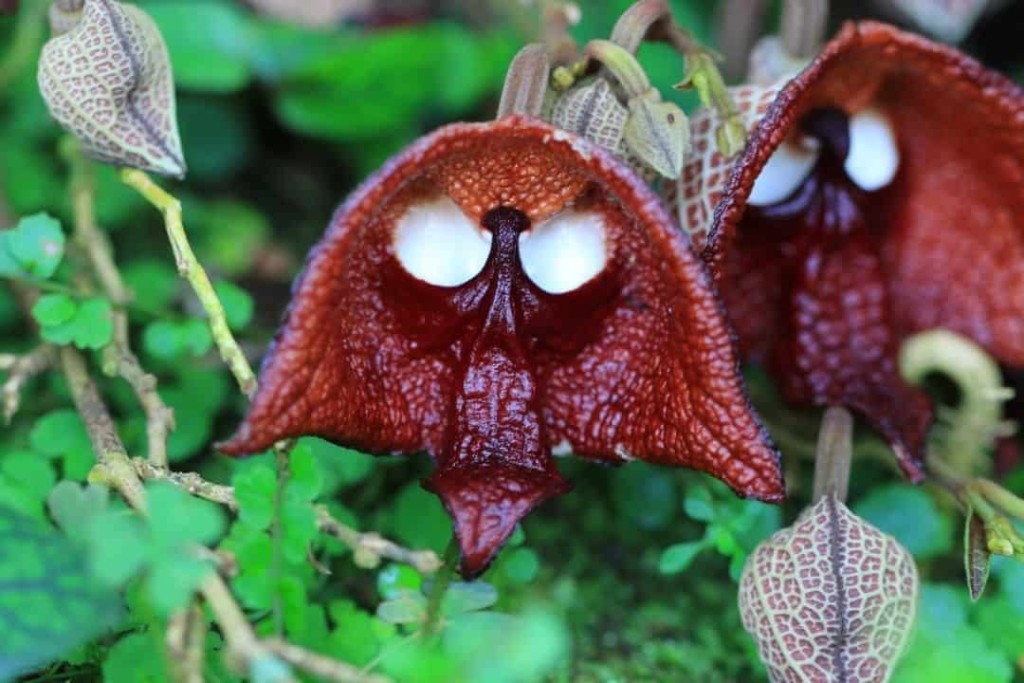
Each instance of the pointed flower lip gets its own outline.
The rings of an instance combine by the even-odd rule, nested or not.
[[[734,160],[721,157],[706,134],[708,113],[693,117],[695,155],[674,192],[682,228],[691,235],[720,288],[745,357],[778,367],[779,359],[803,357],[790,345],[802,337],[792,330],[799,313],[804,321],[818,320],[816,333],[832,339],[871,339],[804,360],[803,369],[774,370],[786,395],[825,405],[847,405],[866,415],[895,447],[906,475],[916,480],[923,476],[921,461],[931,410],[928,400],[900,380],[895,356],[900,340],[915,332],[942,326],[975,340],[1005,365],[1024,366],[1024,90],[960,52],[878,22],[848,23],[808,67],[791,79],[766,86],[746,86],[735,91],[751,133],[746,149]],[[841,241],[820,235],[796,249],[792,234],[762,206],[763,188],[751,198],[756,182],[776,154],[798,160],[786,147],[799,142],[809,114],[829,110],[840,111],[850,120],[848,148],[837,155],[846,165],[831,173],[846,177],[837,186],[830,180],[818,190],[856,211],[841,222],[859,236]],[[802,300],[814,301],[814,310],[780,312],[787,295],[779,293],[796,265],[786,265],[776,249],[784,241],[803,255],[805,268],[822,266],[827,282],[804,278]],[[825,181],[796,177],[808,167],[790,162],[792,188]],[[854,148],[867,139],[874,147],[868,156]],[[834,203],[826,216],[849,216]],[[842,381],[842,368],[860,368]],[[857,311],[843,311],[852,299]],[[862,321],[866,301],[872,313]]]
[[[440,497],[452,517],[463,555],[461,571],[469,577],[484,570],[523,517],[537,505],[570,489],[551,458],[554,450],[613,464],[632,459],[703,470],[723,480],[743,497],[778,502],[784,494],[779,455],[749,403],[738,367],[738,355],[709,274],[649,187],[615,157],[583,139],[527,117],[510,116],[493,123],[451,125],[421,139],[391,160],[339,209],[297,283],[285,321],[262,365],[259,388],[245,421],[220,450],[233,456],[257,452],[284,438],[311,435],[376,454],[430,454],[437,467],[423,485]],[[438,278],[422,265],[451,242],[490,250],[454,264],[451,277]],[[566,259],[558,281],[550,279],[558,258]],[[437,223],[449,226],[450,233],[439,237]]]

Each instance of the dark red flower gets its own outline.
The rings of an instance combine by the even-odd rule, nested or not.
[[[707,242],[702,255],[712,268],[745,357],[769,367],[787,400],[800,404],[845,405],[863,414],[893,445],[905,474],[916,481],[923,476],[921,462],[932,409],[927,397],[901,380],[897,365],[900,342],[907,334],[942,326],[971,338],[1004,363],[1024,366],[1024,90],[960,53],[881,23],[848,24],[813,63],[778,91],[745,89],[738,94],[757,124],[747,146],[728,173],[714,174],[726,164],[707,139],[697,142],[693,166],[684,171],[680,216],[683,226]],[[694,121],[695,134],[708,136],[711,120]]]
[[[528,118],[510,117],[491,124],[453,124],[415,143],[364,184],[337,213],[299,282],[286,321],[262,368],[260,387],[244,424],[222,450],[231,454],[253,453],[289,436],[314,435],[374,453],[430,453],[438,467],[423,485],[439,496],[452,517],[462,552],[461,572],[470,577],[484,570],[516,525],[534,506],[571,488],[552,463],[552,453],[569,453],[614,464],[633,459],[698,468],[721,478],[743,496],[776,502],[784,496],[778,456],[746,400],[730,335],[705,270],[649,189],[610,155],[583,140]]]

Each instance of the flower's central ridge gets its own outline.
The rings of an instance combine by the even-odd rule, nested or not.
[[[859,153],[850,117],[837,109],[823,109],[808,113],[799,128],[810,139],[802,142],[817,151],[817,159],[807,176],[786,199],[766,206],[751,206],[740,227],[742,239],[761,243],[778,265],[780,290],[774,299],[780,324],[764,360],[779,380],[784,397],[791,402],[824,406],[845,405],[862,413],[894,444],[905,472],[913,478],[921,478],[920,459],[931,414],[926,397],[902,381],[897,364],[899,341],[893,322],[891,299],[875,232],[869,222],[880,193],[864,190],[850,175],[850,159]]]

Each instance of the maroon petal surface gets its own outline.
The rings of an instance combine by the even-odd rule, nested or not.
[[[550,459],[553,448],[612,462],[634,458],[699,468],[723,479],[741,495],[777,502],[784,495],[778,457],[746,399],[729,330],[706,273],[653,194],[615,159],[581,140],[533,120],[511,116],[496,123],[451,125],[411,146],[359,189],[336,215],[297,286],[287,318],[261,370],[260,387],[246,420],[221,450],[230,454],[253,453],[283,438],[310,434],[374,453],[430,453],[438,467],[423,485],[439,495],[454,521],[462,553],[461,572],[469,577],[484,570],[516,525],[535,505],[570,489]],[[457,206],[456,222],[468,221],[487,236],[489,255],[480,272],[461,284],[440,286],[413,276],[398,253],[396,236],[412,214],[439,201]],[[568,291],[548,292],[531,280],[524,265],[523,238],[565,216],[602,231],[604,263],[593,276]],[[575,255],[565,248],[541,255],[576,266]],[[440,221],[442,241],[450,223]]]

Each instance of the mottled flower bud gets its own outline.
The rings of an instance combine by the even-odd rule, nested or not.
[[[832,492],[803,512],[794,525],[778,532],[757,547],[748,560],[740,584],[739,602],[744,627],[754,638],[772,681],[802,682],[823,681],[886,681],[901,654],[913,626],[919,581],[912,557],[897,541],[853,514]]]
[[[186,170],[177,127],[172,73],[167,48],[153,19],[136,7],[109,0],[86,0],[80,20],[66,32],[51,39],[44,47],[39,65],[38,80],[43,97],[55,119],[77,138],[86,154],[100,161],[182,178]]]

